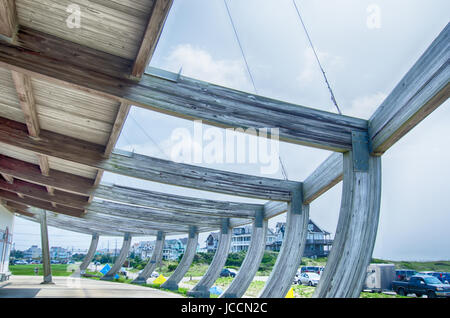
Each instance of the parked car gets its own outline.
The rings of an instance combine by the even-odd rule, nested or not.
[[[237,273],[236,271],[232,269],[225,268],[221,271],[220,276],[221,277],[235,277]]]
[[[23,265],[28,264],[26,261],[22,260],[17,260],[13,263],[16,265]]]
[[[153,271],[151,275],[151,277],[155,277],[155,278],[159,277],[159,273],[155,271]]]
[[[305,272],[307,273],[302,273],[299,277],[297,282],[299,284],[311,286],[317,286],[318,283],[320,279],[320,275],[316,274],[318,273],[309,272]]]
[[[324,268],[325,267],[319,266],[305,266],[300,268],[300,273],[315,273],[319,275],[323,272]]]
[[[428,298],[443,297],[450,297],[450,284],[444,284],[434,276],[426,275],[414,275],[407,281],[392,281],[392,287],[395,292],[400,295],[405,296],[409,294],[414,294],[418,297],[421,297],[426,294]]]
[[[426,272],[420,272],[419,275],[428,275],[433,276],[440,280],[441,282],[445,284],[449,284],[450,282],[450,273],[444,272],[436,272],[428,271]]]
[[[395,271],[397,281],[409,281],[409,279],[413,276],[417,274],[417,271],[404,269],[400,269]]]

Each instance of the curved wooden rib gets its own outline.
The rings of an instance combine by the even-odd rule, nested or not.
[[[220,296],[220,298],[238,298],[242,297],[255,276],[260,264],[265,250],[267,229],[268,224],[267,220],[262,220],[261,224],[257,224],[258,220],[253,223],[251,240],[250,245],[245,258],[238,273],[230,285]]]
[[[178,284],[184,276],[188,270],[194,258],[197,249],[198,239],[198,233],[196,229],[192,229],[189,234],[189,238],[187,244],[185,252],[182,259],[174,272],[165,283],[160,286],[164,288],[172,290],[178,290]]]
[[[307,227],[309,220],[309,205],[302,205],[300,196],[297,203],[289,203],[289,210],[287,216],[285,237],[274,267],[267,282],[259,296],[261,298],[281,298],[285,296],[291,287],[297,270],[300,265],[306,242],[307,232]]]
[[[113,280],[115,275],[121,268],[126,259],[127,256],[131,245],[131,236],[128,232],[124,235],[124,239],[122,247],[119,255],[116,261],[113,266],[101,279],[102,280]]]
[[[359,297],[366,274],[366,270],[372,256],[378,226],[381,190],[381,159],[377,157],[369,157],[369,167],[368,172],[354,171],[352,156],[352,151],[344,154],[344,173],[341,208],[334,243],[321,279],[312,297],[339,298],[354,298]]]
[[[158,232],[158,233],[154,251],[153,251],[151,259],[149,261],[145,267],[135,280],[134,279],[133,283],[141,284],[145,284],[147,280],[153,272],[155,269],[158,263],[160,263],[161,259],[162,259],[165,240],[165,233],[161,231]]]
[[[97,234],[93,234],[92,237],[91,243],[88,251],[82,263],[79,268],[80,273],[81,272],[84,272],[87,268],[93,258],[97,248],[99,240],[99,235]]]
[[[209,290],[219,276],[221,271],[225,264],[229,253],[231,243],[232,235],[230,228],[227,227],[226,231],[221,231],[220,234],[218,246],[212,262],[209,267],[206,273],[198,283],[188,294],[188,296],[194,297],[209,298],[210,294]]]

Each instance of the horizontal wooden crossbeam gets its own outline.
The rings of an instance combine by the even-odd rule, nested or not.
[[[35,184],[16,179],[14,183],[9,183],[0,179],[0,189],[3,190],[21,194],[32,198],[67,206],[80,209],[84,209],[88,204],[87,198],[85,197],[61,191],[55,191],[53,195],[47,192],[46,188]]]
[[[176,195],[145,190],[115,185],[100,184],[95,192],[95,197],[107,200],[145,207],[156,208],[162,210],[204,215],[234,218],[254,218],[256,211],[263,209],[264,205],[225,201],[210,200]]]
[[[290,201],[291,193],[300,187],[301,183],[297,182],[252,176],[206,168],[159,159],[124,151],[115,151],[108,160],[102,156],[102,147],[80,140],[47,131],[41,129],[40,139],[36,140],[29,138],[24,124],[0,118],[0,142],[40,154],[58,158],[91,167],[130,177],[139,178],[145,180],[175,185],[191,188],[240,196],[285,201]]]
[[[54,207],[51,203],[27,197],[21,198],[16,194],[8,191],[0,190],[0,198],[1,198],[9,202],[13,202],[25,205],[31,206],[42,209],[58,213],[77,217],[81,217],[84,213],[84,211],[79,209],[74,208],[65,206],[58,206]]]
[[[80,46],[33,30],[23,29],[18,32],[21,47],[0,43],[0,67],[26,73],[32,76],[109,97],[119,101],[188,119],[198,119],[215,126],[237,128],[279,128],[280,140],[314,147],[343,152],[351,149],[351,131],[367,131],[367,121],[279,101],[230,89],[184,77],[180,77],[176,82],[155,76],[144,74],[139,83],[125,78],[123,65],[114,58],[110,63],[104,54]]]

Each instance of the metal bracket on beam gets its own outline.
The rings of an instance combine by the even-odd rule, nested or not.
[[[226,218],[222,220],[221,231],[222,234],[228,234],[229,232],[230,222],[229,218]]]
[[[149,66],[148,66],[145,71],[146,74],[163,79],[171,81],[176,83],[179,81],[181,74],[182,69],[181,68],[178,74],[161,69]]]
[[[290,204],[291,206],[291,213],[300,215],[301,213],[302,215],[303,194],[303,183],[297,183],[299,184],[292,188],[292,192]]]
[[[195,226],[190,226],[189,229],[189,238],[194,238],[196,234],[197,230],[197,227]]]
[[[370,145],[369,142],[369,137],[367,132],[363,132],[353,131],[352,134],[352,153],[353,167],[354,171],[367,172],[369,169]]]
[[[264,215],[264,209],[259,209],[261,210],[257,210],[255,214],[255,225],[258,229],[259,228],[263,227]]]

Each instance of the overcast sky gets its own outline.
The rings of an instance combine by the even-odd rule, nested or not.
[[[253,93],[273,98],[323,110],[336,112],[291,0],[227,0],[255,85],[254,89],[222,0],[175,0],[151,64],[155,67],[177,72],[182,68],[182,75]],[[374,111],[446,25],[449,21],[450,2],[443,0],[386,0],[382,1],[344,0],[336,1],[296,0],[343,114],[368,119]],[[382,158],[383,180],[380,219],[374,257],[393,260],[450,260],[450,199],[447,182],[450,178],[450,141],[450,107],[448,101],[389,150]],[[166,159],[170,157],[174,141],[170,138],[175,129],[184,128],[193,131],[192,122],[133,107],[117,146],[121,148]],[[331,152],[280,142],[280,154],[290,180],[303,181]],[[342,189],[340,184],[311,204],[311,218],[325,230],[334,233],[337,223]],[[265,202],[180,188],[106,174],[105,181],[182,195],[247,202]],[[22,250],[33,244],[40,245],[39,226],[17,218],[14,236],[15,247]],[[88,248],[90,237],[50,228],[50,245],[80,248]],[[261,176],[261,164],[202,164],[204,166]],[[101,238],[99,248],[111,247],[122,242],[121,238]],[[276,178],[284,178],[279,168],[274,174],[265,176]],[[270,222],[271,226],[285,217],[280,216]],[[134,241],[148,238],[133,238]],[[200,243],[204,245],[204,234]]]

